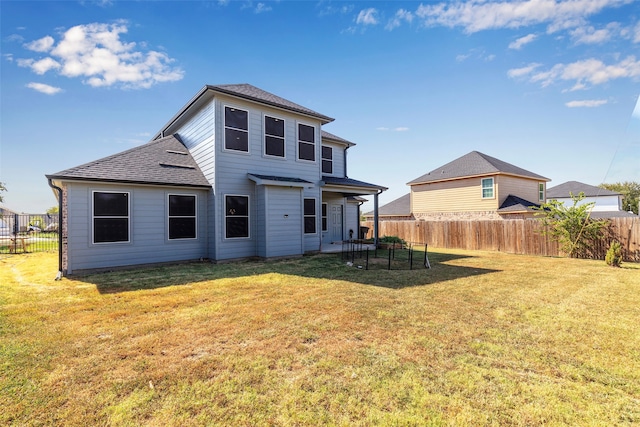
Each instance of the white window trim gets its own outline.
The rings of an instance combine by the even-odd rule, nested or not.
[[[334,147],[327,145],[322,145],[321,148],[321,171],[324,175],[325,173],[323,169],[324,161],[330,161],[331,163],[331,172],[327,172],[326,174],[330,175],[334,175],[334,170],[333,153],[333,149]],[[331,150],[331,155],[332,155],[331,159],[325,159],[323,156],[323,148],[326,148],[325,147]]]
[[[539,183],[538,187],[539,197],[539,201],[544,202],[545,200],[545,188],[544,183]]]
[[[494,177],[489,177],[487,178],[481,178],[481,193],[482,199],[488,200],[491,199],[495,199],[495,181]],[[491,184],[492,194],[489,198],[484,196],[484,191],[485,187],[484,186],[484,181],[487,180],[491,180]]]
[[[223,238],[225,240],[233,240],[231,241],[240,240],[249,240],[251,237],[251,203],[250,196],[246,194],[224,194],[224,212],[223,218],[224,222],[223,233],[224,231]],[[248,231],[247,236],[239,237],[227,237],[226,221],[227,217],[226,210],[227,198],[228,196],[233,197],[247,197],[247,219]]]
[[[317,198],[313,197],[303,197],[303,230],[303,235],[306,236],[310,236],[317,235],[318,233],[318,207]],[[306,215],[304,212],[304,201],[308,199],[313,200],[314,200],[314,216],[313,214],[315,225],[315,232],[311,233],[306,233],[304,228],[305,220],[307,217],[311,217],[311,215]]]
[[[243,155],[250,155],[251,149],[250,117],[250,111],[247,109],[238,107],[234,105],[227,104],[223,104],[222,113],[223,132],[223,136],[222,151],[230,153],[238,154]],[[231,108],[236,110],[245,111],[247,114],[247,151],[237,150],[231,149],[226,147],[226,128],[227,130],[225,114],[226,108]],[[230,127],[228,128],[236,130],[243,132],[246,132],[243,130]]]
[[[287,150],[286,143],[286,131],[287,133],[286,124],[286,119],[274,115],[268,114],[263,114],[263,156],[272,159],[282,160],[286,160],[287,156],[286,155]],[[266,118],[268,117],[280,120],[283,122],[284,132],[283,143],[284,147],[284,156],[279,156],[271,155],[266,153],[266,139],[267,135],[266,130]],[[274,135],[268,135],[274,137]]]
[[[198,199],[197,194],[189,193],[168,193],[166,200],[166,211],[167,225],[166,229],[167,233],[167,240],[170,241],[198,240]],[[195,218],[195,237],[191,238],[170,238],[169,229],[169,223],[170,218],[192,218],[192,216],[170,216],[169,209],[170,203],[169,201],[171,196],[189,196],[194,197],[195,207],[195,212],[193,217]]]
[[[127,244],[131,243],[131,193],[128,191],[116,191],[110,190],[106,191],[100,190],[92,190],[91,203],[91,241],[93,245],[102,245],[123,244]],[[95,215],[95,193],[108,193],[127,194],[127,201],[128,199],[127,208],[127,235],[128,239],[126,241],[108,242],[95,242],[95,218],[124,218],[119,216],[117,217],[107,217],[103,216],[97,217]]]
[[[296,129],[295,127],[296,135],[296,161],[310,163],[318,163],[318,151],[317,153],[318,140],[317,127],[311,124],[303,122],[296,122]],[[310,142],[304,141],[299,140],[299,125],[304,125],[310,127],[314,129],[314,144],[313,142],[314,150],[314,160],[301,159],[300,156],[300,148],[299,150],[300,143],[311,144]]]

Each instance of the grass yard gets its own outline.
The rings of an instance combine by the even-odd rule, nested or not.
[[[432,268],[409,271],[366,271],[346,266],[337,255],[318,255],[291,260],[215,265],[204,263],[112,272],[56,281],[57,253],[45,253],[10,256],[0,260],[0,425],[129,426],[184,426],[207,425],[258,426],[338,425],[343,426],[429,425],[436,426],[535,425],[608,426],[640,425],[640,265],[627,263],[617,270],[599,261],[507,255],[497,252],[440,251],[429,254]]]

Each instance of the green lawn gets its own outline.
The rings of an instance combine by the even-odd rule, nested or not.
[[[600,261],[507,255],[501,253],[440,250],[430,254],[432,268],[409,271],[363,270],[346,266],[337,255],[318,255],[291,260],[215,265],[204,263],[112,272],[56,281],[57,253],[43,253],[0,258],[0,425],[133,426],[247,425],[256,426],[340,425],[344,426],[429,425],[475,426],[492,425],[607,426],[640,424],[640,265],[627,263],[617,270]]]

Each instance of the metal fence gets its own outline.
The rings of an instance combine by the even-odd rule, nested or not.
[[[58,214],[12,214],[10,215],[0,215],[0,253],[9,254],[14,254],[34,252],[54,251],[58,251],[59,233]]]
[[[381,244],[375,247],[360,240],[346,240],[342,242],[341,260],[347,261],[347,265],[366,270],[412,270],[418,268],[431,268],[428,257],[426,244],[404,243]]]

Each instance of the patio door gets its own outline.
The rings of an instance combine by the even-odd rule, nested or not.
[[[330,233],[332,242],[339,241],[343,241],[343,214],[342,205],[331,205]]]

